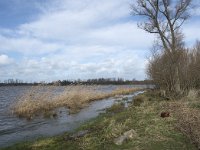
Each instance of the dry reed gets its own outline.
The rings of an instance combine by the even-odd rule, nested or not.
[[[92,101],[99,100],[120,95],[128,94],[136,91],[140,89],[132,88],[119,88],[110,92],[104,92],[96,90],[96,86],[70,86],[66,88],[61,92],[54,92],[56,91],[56,87],[48,87],[36,86],[38,87],[33,87],[22,95],[19,99],[12,107],[12,112],[15,114],[20,117],[32,118],[34,116],[38,114],[47,112],[60,107],[65,107],[69,108],[71,112],[76,112],[78,111]]]
[[[177,121],[176,122],[176,126],[178,130],[179,130],[188,137],[191,141],[191,142],[195,144],[198,149],[200,149],[200,109],[191,107],[191,101],[178,101],[174,102],[168,103],[166,107],[172,114]]]

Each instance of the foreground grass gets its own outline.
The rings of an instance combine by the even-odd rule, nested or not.
[[[174,115],[176,111],[171,111],[175,107],[174,102],[170,101],[166,101],[163,99],[154,95],[154,94],[148,92],[135,98],[135,102],[130,105],[126,110],[122,104],[115,105],[107,110],[107,113],[101,115],[95,119],[88,122],[80,127],[77,131],[82,130],[89,130],[89,133],[82,137],[71,140],[65,140],[70,135],[67,133],[60,136],[50,138],[40,139],[36,141],[32,142],[27,142],[19,144],[7,148],[1,149],[4,150],[65,150],[63,149],[72,150],[80,149],[101,150],[114,150],[112,149],[120,150],[124,149],[137,150],[195,150],[196,148],[184,134],[184,133],[178,130],[177,126],[179,125],[178,122],[177,115]],[[127,131],[132,129],[135,130],[137,134],[137,136],[130,140],[125,141],[122,145],[118,146],[113,143],[114,139],[122,134]],[[167,110],[171,107],[170,111],[172,112],[171,117],[165,118],[160,118],[160,113]]]
[[[120,95],[132,93],[140,89],[132,88],[119,88],[108,93],[95,90],[98,87],[94,86],[70,86],[68,87],[62,92],[55,94],[55,90],[53,86],[51,87],[37,86],[39,87],[33,87],[25,93],[19,98],[18,102],[13,105],[12,110],[13,113],[20,117],[25,117],[30,119],[36,115],[40,114],[44,114],[44,115],[48,113],[56,108],[63,107],[69,108],[72,114],[78,111],[92,101],[99,100]]]

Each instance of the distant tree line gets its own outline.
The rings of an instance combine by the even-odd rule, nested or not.
[[[38,85],[46,82],[27,82],[20,79],[6,79],[8,80],[0,81],[0,86],[9,86],[7,85],[11,86],[9,85],[15,86],[17,86],[22,85],[20,86],[29,85]]]
[[[23,85],[21,86],[27,85],[31,86],[44,85],[64,86],[71,85],[110,85],[108,84],[115,85],[132,85],[130,84],[139,85],[151,85],[154,83],[150,80],[143,80],[139,81],[134,79],[132,80],[125,80],[121,78],[97,78],[99,79],[95,79],[81,80],[82,79],[74,80],[61,80],[50,82],[45,82],[45,81],[29,83],[30,82],[25,82],[21,80],[15,79],[17,80],[11,79],[5,80],[4,82],[0,82],[0,86],[6,86],[10,85],[14,86],[18,86]]]
[[[150,80],[144,80],[140,81],[134,80],[125,80],[121,78],[116,79],[114,78],[97,78],[99,79],[95,79],[81,80],[80,79],[73,81],[67,80],[59,81],[61,80],[50,83],[52,85],[63,85],[61,86],[68,85],[81,85],[79,84],[86,85],[110,85],[108,84],[116,85],[133,84],[137,84],[139,85],[144,84],[144,85],[148,84],[152,84],[154,83]]]

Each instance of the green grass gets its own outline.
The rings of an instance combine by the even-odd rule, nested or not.
[[[195,108],[200,109],[200,102],[198,101],[196,102],[194,102],[190,104],[192,108]]]
[[[75,140],[64,140],[64,136],[65,137],[69,135],[67,133],[63,135],[55,137],[49,138],[39,139],[35,141],[31,142],[26,142],[1,149],[4,150],[66,150],[76,150],[80,149],[85,150],[121,150],[123,149],[138,150],[192,150],[197,149],[189,141],[184,135],[175,129],[175,125],[176,119],[172,117],[164,118],[160,118],[160,112],[165,110],[162,109],[163,103],[168,103],[162,99],[150,94],[150,92],[136,98],[141,102],[137,103],[137,102],[131,104],[127,109],[123,109],[122,104],[116,105],[108,109],[107,113],[103,114],[96,118],[82,125],[76,132],[82,130],[89,130],[90,132],[83,137],[79,138]],[[118,146],[113,143],[113,140],[121,135],[125,132],[132,129],[133,129],[137,132],[137,136],[130,140],[125,141],[122,145]]]

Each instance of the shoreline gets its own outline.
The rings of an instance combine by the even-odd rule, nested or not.
[[[64,133],[64,134],[48,138],[42,138],[35,141],[29,142],[25,142],[21,143],[5,148],[1,148],[2,150],[27,149],[45,149],[49,150],[54,149],[134,149],[146,149],[150,150],[165,149],[169,149],[173,150],[174,148],[182,150],[190,149],[193,150],[197,149],[194,144],[191,144],[189,137],[177,128],[178,123],[179,121],[177,117],[178,114],[179,113],[173,110],[176,105],[180,105],[173,101],[168,101],[163,98],[159,97],[152,92],[154,91],[150,91],[135,97],[133,101],[128,108],[125,108],[123,104],[119,103],[114,105],[106,110],[106,113],[102,114],[96,118],[89,121],[83,124],[76,130],[72,133]],[[122,135],[128,130],[135,130],[136,135],[133,139],[129,139],[125,141],[120,145],[115,144],[115,139]],[[160,117],[160,113],[165,110],[170,111],[170,117],[164,118]],[[85,135],[75,138],[69,139],[78,133],[79,133],[84,131],[89,131]]]
[[[122,95],[115,97],[105,99],[92,102],[78,112],[74,114],[70,114],[68,109],[64,108],[57,109],[53,112],[51,114],[50,112],[48,116],[37,116],[31,120],[27,120],[26,118],[18,118],[19,122],[16,122],[20,125],[18,126],[17,124],[16,128],[10,128],[10,130],[9,131],[5,130],[1,130],[2,135],[1,136],[0,141],[0,145],[3,147],[11,145],[8,143],[15,143],[23,141],[24,137],[27,140],[34,140],[42,136],[47,137],[54,136],[62,133],[65,132],[71,131],[75,129],[80,126],[80,124],[84,122],[89,120],[89,119],[97,117],[99,114],[104,112],[106,108],[111,107],[114,103],[123,102],[127,105],[129,101],[131,101],[133,97],[141,92],[137,91],[139,92],[134,92],[131,94],[126,95]],[[57,116],[53,116],[53,114],[57,114]],[[33,129],[29,128],[31,125]],[[11,132],[7,134],[6,133],[6,132]],[[20,128],[23,126],[23,129]],[[16,137],[16,133],[17,131],[17,135]]]
[[[60,93],[55,95],[53,94],[55,89],[51,87],[47,88],[46,87],[36,86],[38,87],[33,87],[28,91],[22,95],[18,101],[11,107],[13,114],[14,114],[19,117],[26,118],[29,120],[33,119],[34,117],[35,116],[43,114],[46,117],[49,113],[57,108],[64,107],[68,108],[70,111],[70,113],[76,113],[93,101],[96,101],[112,97],[114,97],[117,95],[124,95],[139,91],[144,89],[140,88],[119,88],[114,90],[107,93],[105,92],[97,91],[94,89],[92,89],[96,87],[84,86],[72,86],[67,88],[63,91]],[[43,91],[42,93],[39,91]]]

